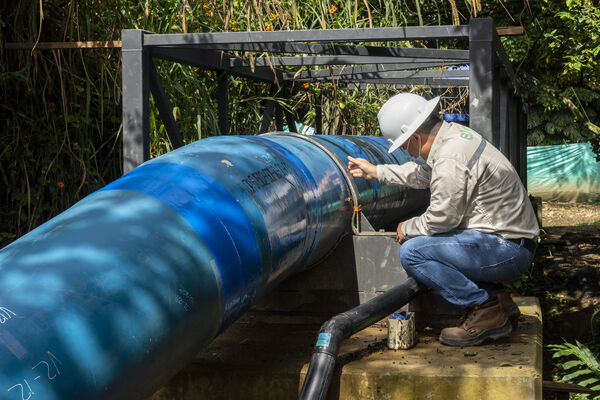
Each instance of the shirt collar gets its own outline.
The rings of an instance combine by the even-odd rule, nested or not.
[[[452,124],[442,120],[442,125],[438,131],[436,135],[432,144],[428,158],[426,162],[432,168],[436,159],[442,144],[446,135],[450,131]]]

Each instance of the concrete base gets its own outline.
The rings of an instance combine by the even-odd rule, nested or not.
[[[523,313],[519,327],[507,338],[477,347],[454,348],[442,345],[437,341],[440,326],[432,321],[420,321],[425,327],[419,334],[418,344],[412,350],[387,350],[387,329],[384,320],[354,335],[343,343],[340,354],[340,361],[326,399],[464,399],[542,399],[542,318],[539,304],[536,298],[514,298]],[[296,399],[302,384],[320,324],[330,316],[322,315],[251,312],[235,323],[198,356],[197,360],[156,393],[150,400],[225,399]]]

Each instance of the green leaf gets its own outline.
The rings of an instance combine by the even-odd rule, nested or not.
[[[585,380],[584,380],[578,383],[579,385],[587,387],[588,386],[599,381],[599,379],[597,378],[590,378]]]
[[[561,365],[566,370],[570,369],[576,366],[584,365],[586,364],[582,361],[578,360],[572,360],[568,361]]]
[[[562,351],[558,351],[553,354],[552,358],[557,358],[571,355],[573,354],[571,350],[560,350]]]
[[[567,375],[563,376],[561,380],[564,381],[568,381],[573,380],[573,379],[586,374],[592,373],[593,372],[589,369],[581,369],[583,370],[578,370],[574,372]]]

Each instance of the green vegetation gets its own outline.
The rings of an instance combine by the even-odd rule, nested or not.
[[[591,398],[600,400],[600,364],[597,358],[587,346],[576,340],[576,344],[565,343],[558,345],[551,345],[547,346],[553,351],[553,358],[560,359],[558,366],[561,373],[560,380],[575,383],[593,390],[599,393]],[[590,398],[586,393],[581,395],[575,395],[570,398],[574,399],[585,399]]]
[[[524,25],[527,35],[502,38],[530,107],[530,144],[544,144],[588,140],[597,124],[600,87],[597,63],[600,13],[589,0],[564,0],[492,2],[443,0],[430,1],[418,0],[269,1],[163,0],[102,0],[68,1],[49,0],[41,3],[19,0],[0,14],[2,42],[53,42],[87,40],[119,40],[121,28],[139,28],[161,33],[186,32],[339,28],[450,24],[467,23],[470,17],[494,17],[497,26]],[[120,175],[120,53],[118,49],[52,50],[5,50],[0,55],[0,91],[3,122],[0,180],[7,190],[0,192],[0,245],[10,242]],[[314,121],[314,103],[323,99],[324,133],[377,134],[376,113],[379,105],[391,93],[374,89],[360,91],[326,83],[292,87],[293,97],[288,100],[276,99],[294,112],[299,121],[310,126]],[[219,134],[216,121],[216,73],[161,61],[158,67],[186,143],[208,136]],[[259,101],[271,96],[268,85],[231,77],[231,101],[230,110],[231,132],[252,134],[260,121]],[[151,103],[152,157],[172,149],[155,106]],[[397,43],[397,45],[426,47],[449,46],[453,43],[423,42]],[[464,105],[466,93],[459,100],[445,106],[454,112]],[[255,52],[252,57],[265,57]]]

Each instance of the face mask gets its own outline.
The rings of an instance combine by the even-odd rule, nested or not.
[[[422,144],[421,136],[418,136],[419,140],[419,153],[417,157],[417,161],[422,162],[420,163],[424,163],[427,161],[421,156]]]

